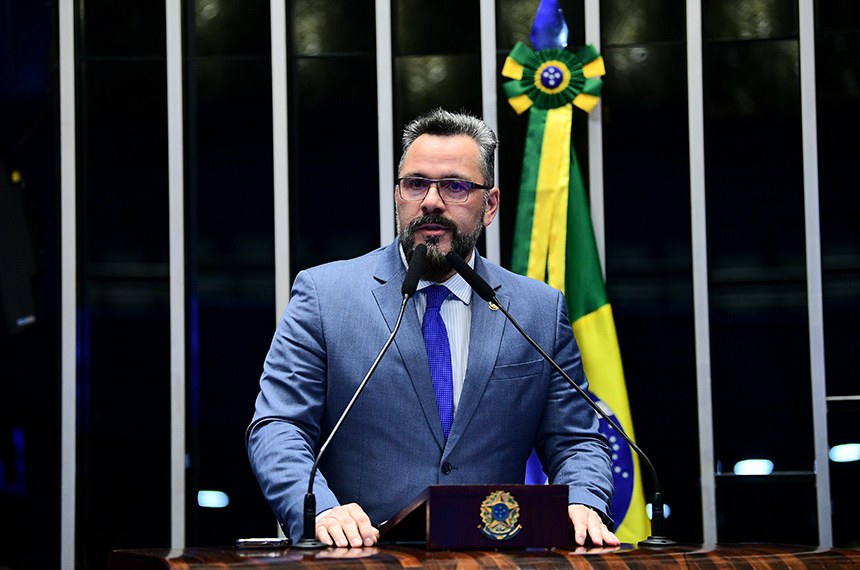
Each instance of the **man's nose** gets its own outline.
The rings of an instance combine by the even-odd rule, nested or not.
[[[441,196],[437,183],[432,183],[427,193],[422,201],[421,206],[422,210],[426,212],[430,212],[444,210],[445,204]]]

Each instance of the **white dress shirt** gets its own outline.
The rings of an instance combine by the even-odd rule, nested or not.
[[[441,284],[450,290],[452,294],[447,297],[440,307],[440,312],[447,331],[450,347],[452,363],[453,399],[455,415],[462,390],[468,361],[471,318],[470,304],[472,297],[472,287],[456,272],[451,278]],[[423,290],[436,282],[421,279],[419,282],[417,294],[412,298],[421,324],[426,308],[426,295]],[[476,250],[468,261],[469,266],[474,268]],[[401,255],[404,265],[408,265],[401,247]]]

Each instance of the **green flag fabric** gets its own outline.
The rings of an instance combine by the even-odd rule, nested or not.
[[[591,45],[575,53],[560,49],[532,50],[520,42],[516,45],[507,59],[502,74],[512,80],[503,84],[509,102],[518,113],[528,112],[528,124],[515,225],[512,265],[514,271],[546,282],[565,293],[567,308],[582,355],[590,392],[597,403],[635,441],[620,353],[611,306],[608,301],[582,176],[571,141],[573,106],[589,111],[597,104],[605,71],[602,59]],[[616,524],[616,535],[624,542],[636,543],[649,535],[650,526],[646,512],[638,458],[624,439],[601,417],[601,431],[608,437],[612,449],[614,493],[611,516]]]

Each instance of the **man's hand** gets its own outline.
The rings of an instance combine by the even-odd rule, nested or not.
[[[351,503],[346,505],[337,506],[323,513],[316,522],[316,535],[319,540],[329,546],[346,547],[352,547],[373,546],[379,538],[379,531],[373,527],[368,516],[358,504]]]
[[[596,546],[616,546],[620,545],[620,541],[607,527],[602,521],[599,515],[587,506],[579,504],[572,504],[568,506],[569,517],[574,529],[574,536],[576,544],[581,546],[585,544],[586,536],[590,538],[592,543]]]

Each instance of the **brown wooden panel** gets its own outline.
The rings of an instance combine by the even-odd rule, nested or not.
[[[168,549],[112,551],[109,558],[109,570],[195,569],[210,568],[252,568],[326,570],[393,570],[426,568],[434,570],[558,570],[597,568],[604,569],[651,569],[662,568],[717,569],[751,568],[762,569],[807,568],[860,568],[860,550],[824,548],[809,546],[758,544],[738,544],[713,546],[683,545],[662,549],[640,549],[629,545],[613,548],[561,548],[551,549],[466,551],[428,550],[410,547],[331,548],[315,551],[288,549],[265,551],[241,552],[231,548],[189,548],[172,551]]]

